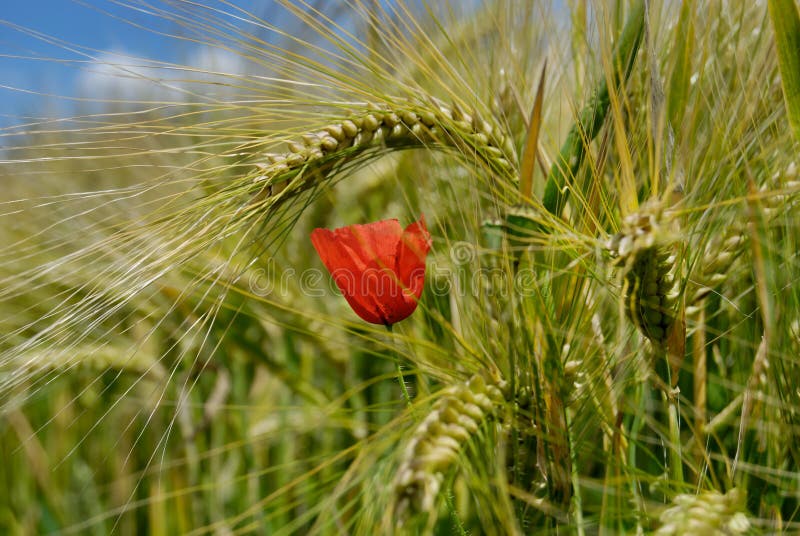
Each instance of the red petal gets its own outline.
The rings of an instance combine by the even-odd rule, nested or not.
[[[405,229],[398,244],[396,272],[403,285],[418,299],[423,291],[425,268],[425,260],[431,246],[431,240],[423,216],[419,221],[411,224]]]
[[[394,267],[397,244],[402,234],[402,228],[396,219],[380,221],[364,225],[353,225],[334,230],[335,235],[340,244],[351,250],[351,254],[362,261],[364,266],[381,265],[379,266]]]
[[[312,231],[311,240],[321,259],[331,275],[334,281],[356,314],[367,322],[374,323],[383,323],[374,301],[362,296],[358,293],[360,274],[365,270],[365,261],[353,252],[351,248],[344,247],[335,233],[327,229],[319,229]]]
[[[364,225],[351,225],[331,232],[326,229],[315,229],[311,234],[311,240],[320,257],[347,301],[359,317],[374,324],[390,324],[401,320],[412,313],[417,303],[408,304],[398,277],[394,272],[397,263],[398,245],[404,233],[397,220],[384,220]]]

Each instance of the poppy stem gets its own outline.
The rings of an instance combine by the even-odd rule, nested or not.
[[[395,351],[395,359],[396,369],[398,377],[398,381],[400,385],[402,393],[408,407],[412,406],[410,395],[407,386],[405,382],[401,364],[400,363],[400,358],[399,354]],[[392,324],[385,324],[387,331],[391,334],[393,331]]]

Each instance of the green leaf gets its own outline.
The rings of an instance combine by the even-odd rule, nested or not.
[[[678,23],[675,28],[674,41],[674,54],[675,60],[669,84],[668,99],[667,106],[669,119],[672,126],[676,131],[680,129],[689,92],[691,73],[691,59],[694,46],[695,35],[694,24],[692,18],[694,1],[686,0],[682,4]]]
[[[576,175],[585,157],[586,147],[597,135],[604,122],[610,103],[609,80],[604,78],[595,91],[587,106],[582,110],[578,119],[570,130],[558,156],[551,167],[545,189],[543,204],[550,213],[560,215],[570,191],[564,187],[567,177]],[[613,64],[614,73],[611,83],[622,85],[629,76],[643,35],[645,12],[643,0],[638,0],[631,10],[614,53]]]
[[[775,38],[784,95],[789,121],[796,139],[800,141],[800,19],[794,0],[769,0],[768,4],[770,15],[775,33]]]
[[[531,238],[541,231],[541,220],[536,211],[531,207],[522,205],[518,205],[509,210],[505,218],[505,230],[509,245],[515,253],[517,255],[530,244]]]

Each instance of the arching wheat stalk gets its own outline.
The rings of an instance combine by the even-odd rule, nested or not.
[[[260,155],[266,162],[255,164],[258,170],[254,180],[259,188],[263,188],[261,208],[266,211],[272,210],[274,203],[281,202],[306,189],[317,186],[320,179],[334,175],[336,171],[370,151],[421,147],[450,150],[456,155],[484,167],[494,176],[507,181],[515,177],[516,152],[510,137],[499,127],[482,118],[477,111],[466,113],[457,105],[448,106],[431,98],[428,103],[418,103],[402,105],[372,105],[367,112],[354,115],[347,119],[324,126],[321,130],[303,135],[300,140],[288,143],[289,152]]]

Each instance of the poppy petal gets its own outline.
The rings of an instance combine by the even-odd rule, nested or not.
[[[366,262],[358,252],[342,243],[337,234],[327,229],[315,229],[311,235],[312,243],[337,286],[356,314],[364,320],[371,323],[383,324],[383,318],[375,300],[363,293],[363,275],[367,267]]]
[[[413,294],[417,299],[421,295],[424,283],[425,265],[425,259],[431,247],[430,236],[423,216],[420,220],[407,226],[402,235],[397,247],[397,264],[395,270],[401,282],[407,289],[407,294]]]
[[[353,225],[331,231],[324,229],[315,229],[311,234],[312,243],[344,296],[355,312],[365,321],[377,324],[392,324],[409,316],[415,309],[424,284],[425,257],[430,247],[430,238],[423,219],[403,230],[396,218],[363,225]]]
[[[339,243],[348,247],[352,252],[363,260],[365,266],[379,266],[394,269],[398,242],[404,231],[396,218],[380,221],[365,225],[353,225],[335,230],[334,232]]]

